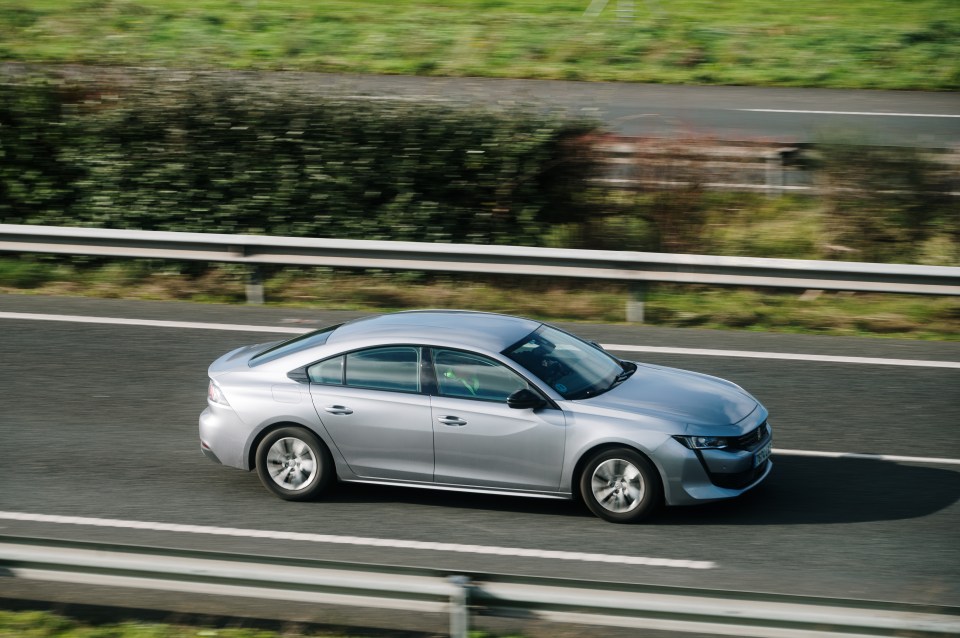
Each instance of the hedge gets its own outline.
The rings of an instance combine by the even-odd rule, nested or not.
[[[537,245],[550,224],[576,220],[584,213],[582,195],[599,167],[588,143],[593,121],[562,119],[533,111],[479,110],[402,102],[320,98],[294,86],[199,75],[140,77],[122,85],[37,77],[0,84],[0,222],[320,237]]]

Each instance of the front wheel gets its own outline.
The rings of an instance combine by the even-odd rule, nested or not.
[[[266,488],[282,499],[293,501],[300,501],[312,499],[327,487],[334,476],[333,461],[328,450],[322,441],[310,431],[299,427],[284,427],[269,433],[259,444],[256,455],[256,467],[259,478]]]
[[[662,499],[662,488],[659,475],[653,466],[646,458],[634,451],[626,448],[618,448],[603,451],[592,458],[585,467],[580,479],[581,494],[586,505],[595,515],[610,522],[623,523],[637,522],[649,516],[659,507]]]

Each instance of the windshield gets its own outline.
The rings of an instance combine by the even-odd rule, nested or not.
[[[544,325],[502,353],[519,364],[546,383],[566,399],[580,399],[604,393],[626,378],[634,370],[633,366],[625,367],[616,359],[598,347],[552,327]]]

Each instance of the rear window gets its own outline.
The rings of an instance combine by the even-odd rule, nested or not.
[[[249,364],[252,368],[269,362],[325,343],[332,332],[344,324],[337,324],[289,339],[252,357]]]
[[[384,390],[399,391],[417,393],[420,389],[419,349],[415,347],[399,346],[395,347],[382,347],[346,354],[345,377],[346,385],[350,386]]]

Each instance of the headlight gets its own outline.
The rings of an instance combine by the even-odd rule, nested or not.
[[[730,440],[726,437],[702,436],[678,436],[672,437],[689,449],[722,449],[728,447]]]
[[[211,379],[208,388],[208,401],[225,406],[230,406],[221,388]]]

